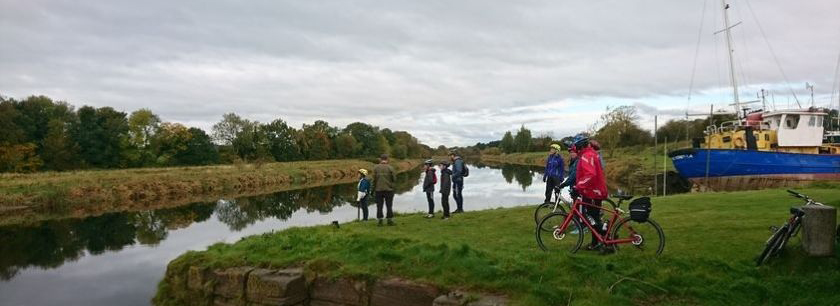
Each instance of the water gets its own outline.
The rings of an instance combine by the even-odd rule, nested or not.
[[[198,203],[172,208],[138,212],[113,213],[89,218],[46,221],[35,225],[17,225],[0,227],[0,305],[149,305],[169,261],[189,250],[200,250],[219,242],[235,242],[246,236],[284,229],[288,227],[327,224],[334,220],[348,222],[356,219],[358,209],[349,203],[355,199],[355,184],[342,184],[206,203]],[[471,165],[470,177],[466,178],[464,191],[465,211],[501,207],[509,207],[541,202],[544,190],[539,167],[509,165],[497,166]],[[419,170],[398,175],[397,194],[394,201],[394,211],[405,213],[427,211],[426,198],[420,185],[422,176]],[[436,203],[439,210],[440,194],[436,193]],[[375,205],[370,205],[371,214],[375,216]],[[450,206],[455,207],[454,199],[450,199]]]

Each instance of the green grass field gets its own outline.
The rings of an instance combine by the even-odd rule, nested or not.
[[[334,275],[364,278],[401,276],[450,288],[507,294],[519,305],[646,305],[839,305],[840,301],[837,286],[840,282],[840,261],[837,256],[826,258],[807,258],[800,249],[799,238],[793,238],[782,257],[773,259],[768,265],[756,269],[753,261],[770,235],[768,226],[781,224],[787,219],[788,207],[801,204],[781,189],[729,193],[686,194],[653,199],[653,218],[664,228],[667,244],[660,258],[639,255],[625,249],[613,255],[601,255],[583,250],[576,254],[542,252],[537,247],[534,236],[533,206],[472,212],[458,215],[448,221],[423,219],[419,214],[399,216],[395,227],[376,227],[374,222],[343,224],[339,230],[329,226],[298,228],[250,237],[234,244],[217,244],[202,252],[190,252],[171,262],[167,275],[183,275],[189,266],[223,267],[249,265],[267,267],[281,267],[302,264],[313,270]],[[800,190],[827,204],[840,206],[840,189],[813,188]],[[166,278],[161,284],[155,301],[159,304],[178,303],[179,294]]]

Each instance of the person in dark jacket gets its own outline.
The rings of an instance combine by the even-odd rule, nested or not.
[[[552,144],[550,149],[548,158],[546,160],[545,173],[542,181],[546,183],[545,198],[545,203],[552,203],[551,200],[555,187],[561,184],[563,180],[563,174],[564,162],[562,156],[558,153],[561,149],[560,145],[556,144]]]
[[[457,152],[454,151],[450,153],[450,158],[452,162],[452,191],[453,197],[456,203],[457,209],[452,213],[459,213],[463,212],[463,197],[462,192],[464,187],[465,165],[463,160]]]
[[[440,177],[440,182],[441,204],[443,211],[443,220],[448,220],[450,216],[449,198],[452,185],[451,177],[452,171],[448,168],[450,163],[446,161],[442,161],[439,166],[441,174]]]
[[[395,225],[393,221],[393,209],[394,187],[396,180],[396,172],[393,167],[389,163],[389,158],[387,154],[380,155],[380,163],[373,168],[373,186],[375,193],[375,198],[377,206],[377,212],[378,226],[383,226],[383,218],[387,218],[387,224],[391,226]],[[387,211],[383,216],[383,203]]]
[[[434,218],[434,201],[433,197],[435,186],[437,183],[436,170],[433,165],[433,161],[430,159],[425,162],[424,167],[424,172],[425,174],[423,184],[423,190],[426,194],[427,199],[429,208],[427,218]]]
[[[357,190],[357,203],[362,213],[361,220],[366,221],[368,220],[369,211],[368,210],[368,199],[370,194],[371,188],[371,184],[369,179],[367,178],[368,172],[366,169],[360,169],[359,171],[360,177]]]

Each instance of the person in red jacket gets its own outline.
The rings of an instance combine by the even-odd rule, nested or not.
[[[594,221],[593,225],[602,236],[606,234],[603,228],[603,223],[601,219],[601,210],[597,208],[601,206],[601,201],[607,198],[608,194],[604,172],[600,156],[590,144],[588,137],[579,137],[575,143],[575,147],[579,150],[575,174],[575,189],[580,195],[582,201],[592,204],[597,207],[587,207],[586,212]],[[599,248],[598,241],[593,235],[591,244],[587,248],[587,250],[595,250]]]

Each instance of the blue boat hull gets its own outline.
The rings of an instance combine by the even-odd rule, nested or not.
[[[797,186],[807,182],[822,180],[840,180],[840,155],[788,153],[765,151],[721,149],[683,149],[669,153],[675,167],[681,176],[702,187],[714,190],[737,190],[792,186]]]

